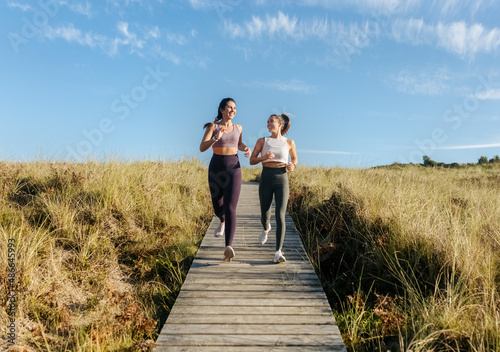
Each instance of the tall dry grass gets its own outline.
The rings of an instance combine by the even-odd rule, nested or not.
[[[119,162],[71,164],[43,162],[26,164],[0,163],[0,268],[7,268],[8,240],[16,243],[17,342],[27,350],[56,351],[146,351],[150,348],[174,301],[201,238],[212,216],[205,167],[195,160],[174,163],[162,162]],[[352,351],[499,351],[500,211],[498,192],[500,168],[434,169],[415,167],[360,170],[302,167],[290,174],[291,190],[290,211],[321,277],[347,344]],[[8,297],[7,269],[0,273],[0,329],[6,328],[9,318],[5,307]],[[245,182],[259,178],[260,168],[243,169]]]
[[[111,161],[103,163],[91,162],[77,164],[44,162],[28,163],[0,163],[0,268],[7,268],[8,239],[16,241],[16,291],[17,301],[16,322],[17,346],[27,351],[124,351],[149,350],[173,303],[210,219],[211,215],[206,169],[198,161],[193,160],[177,162],[131,162]],[[0,269],[0,327],[3,339],[10,318],[5,309],[8,297],[7,269]],[[9,347],[4,343],[0,349]]]
[[[351,351],[472,351],[477,352],[500,351],[500,167],[471,167],[459,169],[426,168],[414,166],[360,170],[333,168],[299,168],[290,175],[291,188],[290,211],[321,277],[333,307],[338,311],[338,320],[345,341]]]

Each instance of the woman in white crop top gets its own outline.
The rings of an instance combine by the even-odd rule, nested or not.
[[[272,200],[274,195],[276,203],[276,250],[273,262],[277,263],[286,262],[282,249],[285,236],[285,219],[286,211],[289,195],[289,188],[287,171],[290,172],[294,170],[298,162],[295,145],[294,141],[283,136],[287,133],[290,127],[290,118],[285,114],[270,116],[267,122],[267,127],[272,136],[261,138],[257,141],[250,159],[250,164],[255,165],[261,162],[263,166],[262,172],[259,184],[259,195],[261,211],[261,222],[264,229],[259,237],[259,242],[264,245],[267,241],[267,237],[271,227],[270,221]],[[287,162],[289,154],[292,162]]]

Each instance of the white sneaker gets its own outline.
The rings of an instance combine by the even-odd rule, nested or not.
[[[214,236],[217,237],[221,237],[224,233],[225,227],[225,223],[221,222],[217,228],[215,229]]]
[[[235,257],[235,253],[232,247],[231,246],[227,246],[224,252],[223,262],[224,261],[229,262]]]
[[[263,230],[260,236],[259,237],[259,242],[260,244],[264,244],[266,243],[268,238],[268,234],[271,229],[271,226],[270,223],[267,230]]]
[[[273,262],[276,263],[281,263],[286,262],[286,259],[283,254],[281,250],[277,250],[279,251],[276,251],[275,256]]]

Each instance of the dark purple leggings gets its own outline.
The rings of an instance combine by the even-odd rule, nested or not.
[[[209,173],[208,178],[214,212],[221,222],[225,222],[225,245],[231,247],[236,227],[236,210],[241,188],[241,170],[239,160],[237,155],[223,155],[213,154],[209,166]]]

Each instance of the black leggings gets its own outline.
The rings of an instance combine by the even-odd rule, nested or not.
[[[279,168],[275,168],[263,167],[259,185],[259,194],[261,210],[261,222],[264,228],[267,229],[270,223],[271,212],[270,210],[274,194],[276,206],[275,208],[276,228],[276,250],[281,250],[284,242],[286,226],[285,223],[286,210],[289,197],[289,189],[288,176],[285,167]]]
[[[236,227],[236,210],[241,188],[241,170],[239,160],[237,155],[223,155],[213,154],[209,166],[209,173],[208,178],[214,212],[221,222],[225,222],[225,245],[231,247]]]

